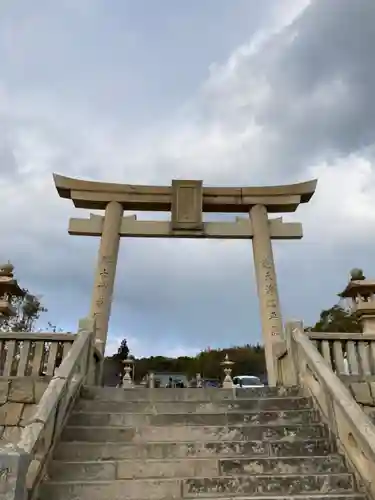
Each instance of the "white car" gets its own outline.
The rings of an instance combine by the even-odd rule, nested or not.
[[[259,378],[255,376],[245,375],[241,375],[233,377],[233,381],[234,387],[239,388],[253,388],[264,387],[264,385]]]

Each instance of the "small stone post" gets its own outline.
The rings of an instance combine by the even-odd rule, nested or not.
[[[231,375],[232,370],[231,366],[235,363],[231,361],[230,361],[227,353],[224,360],[224,361],[221,362],[221,366],[225,367],[224,368],[223,370],[225,375],[222,387],[225,388],[233,388],[233,381]]]
[[[148,383],[148,387],[152,389],[155,388],[155,376],[153,372],[151,372],[150,374],[149,372]]]
[[[124,365],[124,375],[122,379],[122,388],[126,389],[133,388],[134,388],[134,382],[133,384],[132,374],[134,371],[134,360],[130,358],[126,358],[128,359],[121,361]]]

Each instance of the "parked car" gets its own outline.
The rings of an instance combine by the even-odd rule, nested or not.
[[[220,380],[216,379],[212,379],[202,378],[201,381],[201,387],[204,388],[210,388],[214,387],[217,388],[221,386],[221,384]],[[194,388],[198,387],[197,386],[197,381],[195,378],[191,379],[189,383],[189,387]]]
[[[154,372],[154,379],[156,388],[160,387],[163,388],[169,387],[170,388],[183,388],[188,387],[188,379],[186,375],[178,373]],[[141,383],[143,385],[148,386],[148,380],[149,374],[147,374]]]
[[[235,387],[242,388],[264,387],[264,385],[261,381],[259,377],[248,375],[241,375],[233,377],[233,383]]]
[[[222,385],[221,384],[220,380],[216,379],[207,379],[207,378],[203,380],[203,382],[202,386],[206,388],[215,387],[213,388],[218,388]]]

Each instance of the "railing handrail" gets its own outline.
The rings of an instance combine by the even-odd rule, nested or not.
[[[325,332],[309,331],[305,331],[303,334],[312,340],[330,340],[334,341],[334,340],[371,341],[375,340],[375,333],[365,333],[357,332],[359,333],[339,332]]]
[[[98,374],[97,368],[101,369],[102,356],[95,346],[95,321],[91,319],[80,320],[78,334],[74,336],[74,342],[50,381],[33,414],[22,431],[20,439],[17,444],[8,443],[0,449],[0,458],[3,466],[7,468],[8,475],[3,486],[6,496],[9,500],[26,499],[28,496],[32,498],[37,489],[52,456],[54,449],[81,389],[83,383],[93,383],[89,381]]]
[[[362,410],[340,378],[335,375],[309,338],[297,328],[293,328],[292,333],[293,337],[297,344],[303,349],[304,353],[310,364],[325,382],[326,387],[329,391],[331,396],[351,423],[356,430],[356,435],[361,439],[361,446],[365,447],[372,456],[375,462],[375,427],[371,420]]]
[[[73,342],[78,334],[72,333],[64,333],[42,332],[6,332],[8,333],[0,332],[0,341],[7,340],[29,341],[62,342]]]
[[[365,487],[370,497],[375,499],[375,484],[373,480],[375,476],[375,426],[356,401],[340,378],[334,372],[326,359],[319,351],[315,343],[304,331],[302,322],[294,321],[286,324],[285,333],[285,347],[275,354],[277,360],[280,380],[286,385],[299,385],[310,394],[323,417],[328,424],[330,431],[335,437],[339,448],[344,452],[347,459],[357,472],[357,476]],[[337,337],[332,344],[341,343]]]
[[[87,342],[91,340],[93,335],[93,331],[81,331],[78,335],[71,349],[55,373],[42,396],[33,416],[22,431],[20,439],[17,446],[27,453],[33,453],[35,445],[38,441],[41,434],[52,413],[56,408],[63,394],[69,379],[73,374],[73,372],[80,357],[87,346]]]

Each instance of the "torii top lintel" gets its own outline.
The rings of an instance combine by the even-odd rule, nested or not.
[[[125,210],[142,211],[170,211],[172,207],[173,193],[173,186],[174,182],[191,187],[199,187],[202,191],[202,212],[234,213],[246,213],[255,205],[260,204],[266,206],[269,213],[294,212],[300,203],[305,203],[309,201],[315,192],[317,180],[313,180],[296,184],[276,186],[254,187],[202,187],[202,181],[172,181],[172,186],[158,186],[136,185],[90,181],[66,177],[57,174],[53,174],[55,185],[60,197],[72,200],[76,208],[95,209],[105,209],[109,201],[116,201],[122,204]]]

